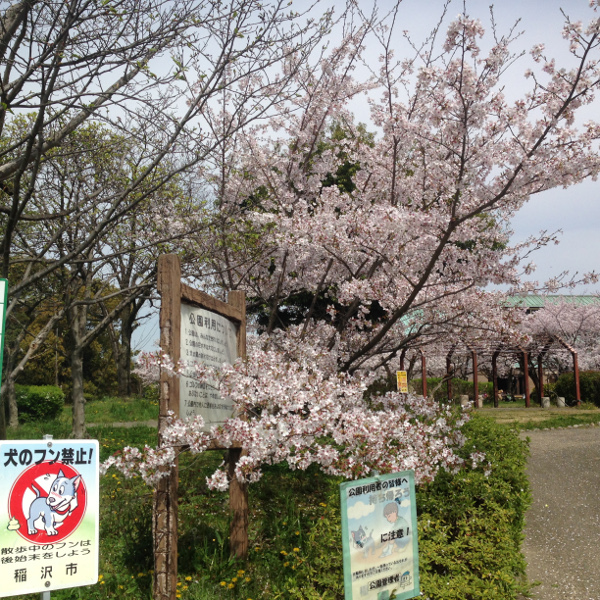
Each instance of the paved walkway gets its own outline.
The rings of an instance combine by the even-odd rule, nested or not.
[[[532,591],[532,598],[539,600],[600,600],[600,427],[583,427],[526,432],[531,440],[531,456],[527,467],[533,495],[533,503],[526,516],[526,536],[523,548],[528,564],[527,574],[530,582],[541,582]]]

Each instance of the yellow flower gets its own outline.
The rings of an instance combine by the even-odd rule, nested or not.
[[[182,587],[182,590],[187,590],[188,588],[188,586],[186,585]]]
[[[145,574],[141,572],[136,576],[141,577],[145,576],[143,575]]]
[[[246,584],[247,583],[251,581],[251,578],[250,577],[246,577],[245,580]]]
[[[289,566],[289,562],[285,562],[284,565],[284,567],[288,567]]]
[[[225,581],[221,581],[220,584],[220,586],[225,587],[227,585]]]
[[[100,585],[104,585],[105,583],[105,581],[100,581],[100,583],[99,581]]]
[[[99,582],[100,581],[103,579],[103,575],[101,573],[98,578]]]
[[[240,576],[244,575],[245,571],[243,570],[238,570],[237,573],[238,576]]]
[[[228,589],[233,589],[235,587],[234,583],[230,583],[227,585]]]
[[[299,552],[299,548],[295,547],[294,549],[293,547],[293,552]]]
[[[283,549],[280,553],[285,556],[287,556],[288,553],[284,550]]]
[[[237,577],[233,577],[232,580],[233,583],[237,582],[238,578]]]
[[[322,507],[326,507],[328,505],[326,504],[321,502],[321,503],[318,504]]]
[[[181,586],[183,584],[181,582],[177,582],[177,587]]]
[[[177,598],[181,598],[182,597],[180,593],[177,593],[176,596]]]
[[[300,531],[296,531],[295,534],[298,535],[300,534]]]
[[[190,581],[192,581],[192,577],[188,575],[188,576],[185,577],[185,580],[189,582]]]

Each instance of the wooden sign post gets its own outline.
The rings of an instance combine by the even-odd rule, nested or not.
[[[161,297],[160,322],[160,339],[161,353],[170,357],[176,365],[181,359],[189,365],[200,362],[217,367],[238,357],[246,358],[246,327],[245,294],[239,291],[230,292],[227,304],[181,282],[181,269],[179,257],[175,255],[161,255],[158,262],[158,290]],[[167,476],[161,479],[155,492],[153,512],[154,570],[154,600],[175,600],[177,591],[177,523],[178,501],[178,463],[176,462]],[[172,375],[161,370],[160,383],[159,440],[160,446],[169,410],[182,417],[204,416],[206,430],[233,415],[233,406],[219,396],[218,391],[208,383],[197,382],[193,377]],[[230,500],[231,519],[230,542],[232,555],[245,559],[248,549],[248,503],[247,486],[233,477],[236,464],[243,452],[241,447],[229,448]]]

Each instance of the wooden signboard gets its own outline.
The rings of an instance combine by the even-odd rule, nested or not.
[[[181,378],[163,371],[160,376],[159,444],[160,445],[169,410],[184,418],[201,414],[205,420],[207,430],[214,424],[220,423],[233,415],[233,406],[219,396],[218,391],[211,383],[201,384],[193,379],[194,363],[201,363],[219,368],[223,363],[246,357],[246,328],[245,295],[239,291],[230,292],[227,304],[181,282],[180,258],[175,255],[161,255],[158,262],[158,290],[161,297],[160,324],[160,344],[162,353],[171,357],[176,365],[181,359],[189,365]],[[175,600],[177,592],[177,535],[178,467],[177,462],[167,476],[161,479],[155,492],[153,518],[154,555],[155,559],[154,586],[154,600]],[[248,549],[248,510],[247,487],[232,476],[230,487],[230,503],[231,515],[230,542],[232,553],[239,557],[246,557]],[[229,469],[231,477],[243,450],[239,447],[229,448]]]

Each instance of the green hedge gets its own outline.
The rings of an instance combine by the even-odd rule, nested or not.
[[[580,386],[581,400],[585,402],[590,402],[600,407],[600,372],[594,371],[580,371]],[[576,403],[575,382],[574,373],[565,373],[559,377],[554,387],[557,396],[565,397],[567,404],[572,405]]]
[[[44,421],[56,419],[61,414],[65,400],[65,396],[63,392],[59,387],[53,386],[38,386],[16,385],[15,387],[17,404],[19,413],[19,419],[21,422]]]
[[[452,395],[455,400],[462,395],[468,395],[471,401],[474,399],[474,386],[473,382],[459,379],[452,379]],[[492,402],[493,392],[493,386],[492,382],[479,382],[478,387],[479,395],[487,394],[488,401]],[[444,401],[448,399],[447,388],[447,382],[444,382],[440,388],[434,394],[434,398],[438,401]],[[438,377],[426,378],[427,386],[427,392],[429,396],[443,378]],[[416,394],[422,394],[422,379],[412,379],[409,384],[409,388]]]
[[[519,549],[523,538],[524,516],[531,499],[525,469],[528,450],[526,443],[520,440],[516,433],[488,418],[476,414],[465,428],[467,442],[464,448],[465,454],[474,450],[483,451],[491,463],[491,473],[487,478],[481,470],[464,469],[456,475],[440,472],[433,483],[418,489],[417,504],[419,524],[419,547],[420,573],[423,593],[432,600],[515,600],[524,590],[525,560]]]

